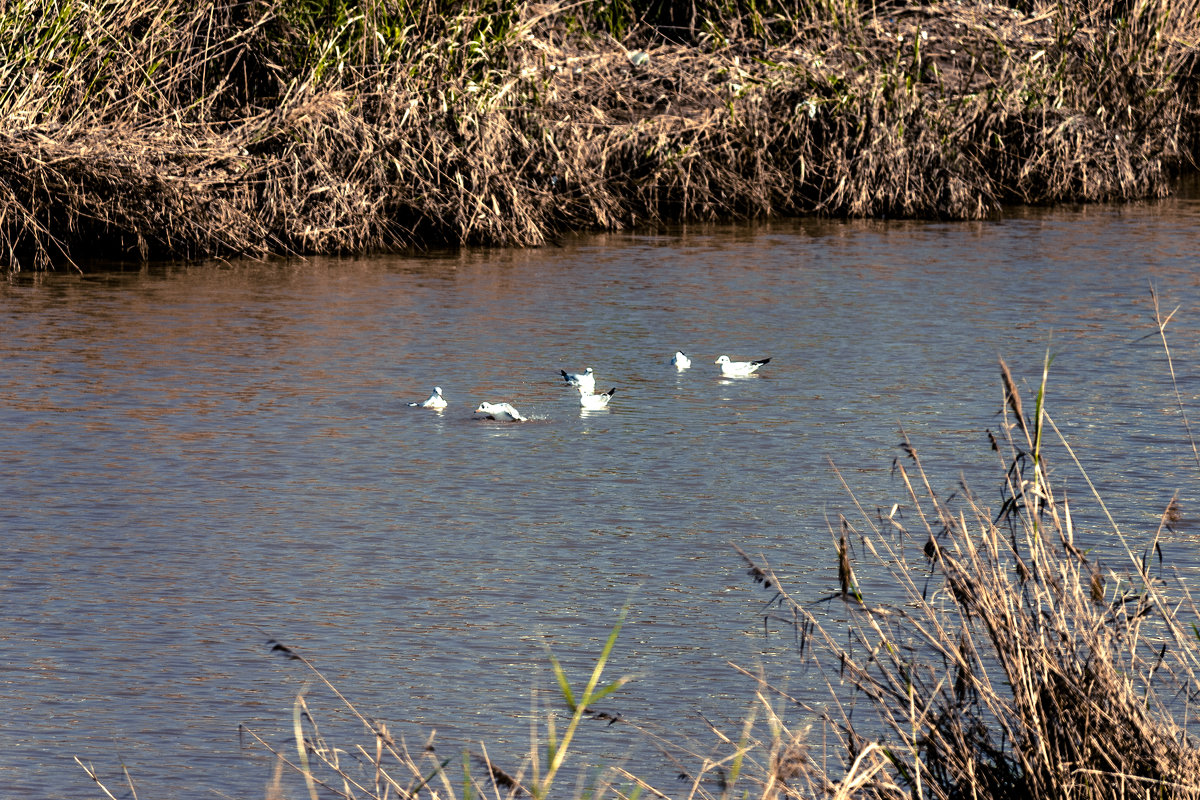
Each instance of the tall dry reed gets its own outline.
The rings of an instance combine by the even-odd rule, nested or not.
[[[1162,513],[1157,532],[1135,552],[1112,521],[1109,535],[1126,550],[1125,568],[1106,567],[1079,545],[1069,503],[1050,484],[1046,442],[1060,435],[1044,405],[1045,373],[1032,408],[1024,404],[1010,372],[1001,364],[1008,418],[1005,429],[1002,502],[991,509],[967,492],[952,501],[935,493],[914,449],[896,466],[908,494],[901,514],[860,514],[862,529],[843,517],[838,538],[858,543],[874,571],[883,569],[901,598],[883,603],[856,584],[844,547],[839,573],[848,576],[839,594],[848,621],[845,629],[781,587],[767,566],[743,554],[755,579],[773,592],[771,618],[797,628],[802,653],[829,681],[830,698],[823,702],[801,701],[830,731],[835,742],[824,760],[809,757],[804,766],[840,796],[870,798],[1200,798],[1200,748],[1190,730],[1192,704],[1200,685],[1197,610],[1163,568],[1159,537],[1180,519],[1174,500]],[[1068,443],[1061,441],[1064,458],[1073,459]]]

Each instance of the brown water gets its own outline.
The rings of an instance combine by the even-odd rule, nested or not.
[[[580,681],[626,599],[633,607],[610,671],[638,676],[608,706],[714,749],[701,714],[736,729],[755,688],[726,665],[727,658],[801,684],[787,640],[762,638],[762,600],[729,546],[767,555],[800,596],[820,597],[836,585],[828,524],[853,509],[828,464],[832,458],[869,509],[902,498],[889,471],[903,425],[944,489],[965,475],[986,499],[995,493],[984,431],[999,424],[998,354],[1032,384],[1047,348],[1054,353],[1048,403],[1131,536],[1149,530],[1174,491],[1194,503],[1197,474],[1152,319],[1151,284],[1178,314],[1169,331],[1189,419],[1200,422],[1200,286],[1197,202],[1187,197],[1153,205],[1025,213],[988,225],[812,222],[579,238],[555,248],[396,258],[198,265],[93,274],[20,275],[0,287],[0,472],[0,785],[5,796],[80,797],[93,790],[72,756],[94,764],[112,789],[127,765],[142,797],[259,796],[271,769],[261,749],[238,745],[241,722],[286,748],[294,694],[308,676],[267,649],[269,637],[301,649],[368,712],[417,743],[434,727],[446,755],[481,739],[502,762],[526,751],[531,686],[549,687],[547,643]],[[557,373],[589,366],[618,392],[609,411],[584,413]],[[773,360],[753,379],[722,381],[713,362],[718,354]],[[471,419],[480,400],[510,400],[533,422],[507,425]],[[630,749],[619,726],[587,732],[587,751],[597,757]],[[1198,559],[1188,531],[1168,542],[1168,557],[1190,569]],[[674,771],[649,748],[635,747],[634,765],[656,778]],[[442,414],[408,408],[437,384],[451,403]],[[667,362],[681,347],[696,363],[679,374]],[[1063,474],[1081,499],[1086,487]]]

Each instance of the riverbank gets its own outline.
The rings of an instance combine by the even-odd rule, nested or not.
[[[0,245],[8,269],[42,268],[102,257],[137,259],[352,252],[449,244],[536,246],[570,230],[803,214],[981,219],[1010,203],[1090,202],[1164,196],[1172,178],[1191,166],[1195,149],[1197,4],[1100,2],[892,4],[769,9],[732,16],[718,4],[697,3],[686,20],[652,2],[641,8],[472,2],[447,17],[431,4],[398,10],[381,1],[350,10],[338,3],[303,9],[288,0],[248,4],[225,1],[198,11],[177,0],[50,8],[43,0],[29,0],[0,11],[7,91],[0,99]]]

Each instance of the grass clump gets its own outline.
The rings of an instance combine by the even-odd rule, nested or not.
[[[1189,728],[1200,663],[1196,608],[1165,580],[1159,538],[1180,520],[1175,500],[1162,513],[1158,528],[1140,553],[1130,550],[1112,518],[1109,534],[1123,548],[1129,567],[1118,572],[1081,547],[1068,502],[1050,484],[1045,442],[1058,433],[1044,405],[1045,373],[1029,416],[1006,366],[1003,370],[1008,417],[1002,500],[999,509],[987,508],[967,492],[954,501],[936,495],[912,447],[896,468],[908,495],[901,512],[863,516],[865,533],[843,518],[839,539],[858,543],[901,594],[897,602],[878,603],[857,583],[846,557],[839,573],[849,576],[837,596],[845,603],[846,630],[818,615],[815,606],[792,597],[766,566],[746,557],[755,579],[773,591],[771,619],[793,625],[801,636],[801,654],[828,678],[832,702],[796,701],[818,717],[836,741],[831,759],[812,766],[840,796],[870,798],[1073,798],[1200,798],[1200,748]],[[1060,439],[1065,456],[1073,458],[1068,443]]]
[[[1006,204],[1124,199],[1165,195],[1171,176],[1191,165],[1196,143],[1196,45],[1200,38],[1200,0],[916,3],[803,0],[671,3],[660,0],[566,3],[477,0],[455,3],[396,0],[222,0],[201,6],[176,0],[73,2],[20,0],[0,10],[0,248],[6,268],[45,267],[90,256],[145,258],[353,252],[443,243],[538,245],[566,231],[686,221],[810,214],[982,218]]]
[[[364,716],[308,659],[287,646],[272,641],[272,650],[303,664],[372,736],[370,745],[356,744],[347,749],[337,746],[330,737],[322,733],[303,691],[297,697],[293,711],[295,756],[284,752],[247,729],[247,734],[275,755],[277,770],[267,792],[268,798],[283,797],[283,768],[299,773],[312,800],[327,792],[343,798],[428,798],[528,797],[540,800],[551,797],[556,781],[571,751],[575,737],[585,719],[604,718],[592,705],[615,693],[629,679],[623,678],[601,686],[601,676],[619,636],[628,608],[624,608],[594,663],[582,692],[576,694],[564,669],[552,653],[549,658],[567,715],[565,730],[558,731],[554,709],[546,709],[543,728],[534,727],[533,744],[526,762],[510,772],[491,759],[483,745],[478,752],[465,749],[458,758],[438,755],[432,734],[415,754],[402,739],[395,739],[385,723]],[[587,788],[587,795],[598,800],[607,795],[617,796],[606,775],[596,775]],[[641,789],[633,789],[632,796],[640,795]]]

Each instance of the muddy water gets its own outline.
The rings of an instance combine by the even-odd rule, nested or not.
[[[579,681],[626,600],[632,609],[609,670],[636,676],[608,705],[628,718],[714,753],[704,717],[736,730],[754,689],[726,660],[801,684],[788,641],[761,633],[762,592],[750,583],[730,544],[767,556],[800,596],[819,597],[836,586],[829,526],[853,511],[831,461],[869,509],[902,498],[890,469],[903,428],[922,452],[940,490],[966,476],[984,496],[996,493],[984,431],[999,426],[998,355],[1032,384],[1047,350],[1054,354],[1048,404],[1129,533],[1145,532],[1177,489],[1188,509],[1198,476],[1152,317],[1151,285],[1178,314],[1168,330],[1185,409],[1200,422],[1200,289],[1196,201],[1185,197],[1154,205],[1020,213],[990,224],[815,222],[586,237],[545,249],[281,263],[208,264],[89,274],[20,275],[0,288],[0,783],[8,796],[81,797],[94,790],[73,756],[95,765],[110,789],[121,791],[123,764],[143,797],[261,796],[271,762],[238,725],[289,748],[292,699],[308,678],[302,667],[269,652],[269,638],[300,649],[361,706],[416,744],[434,728],[444,754],[484,740],[492,757],[512,763],[527,749],[531,688],[550,689],[546,645]],[[676,767],[617,727],[589,731],[585,747],[595,758],[628,753],[637,770],[669,784]],[[590,367],[616,395],[608,411],[584,413],[558,373]],[[713,360],[721,354],[773,360],[751,379],[723,381]],[[506,425],[472,418],[481,400],[513,402],[532,421]],[[1167,550],[1186,569],[1197,559],[1186,525]],[[441,385],[450,404],[441,414],[407,407]],[[676,348],[695,359],[684,373],[667,364]]]

